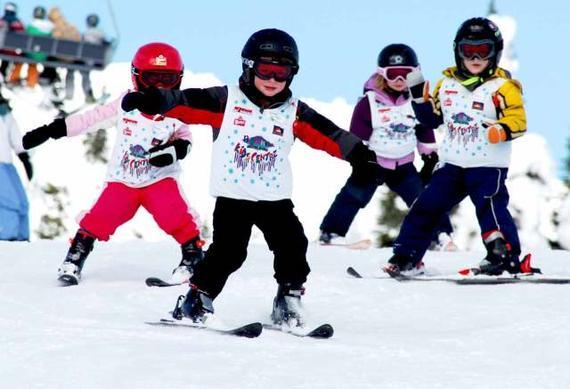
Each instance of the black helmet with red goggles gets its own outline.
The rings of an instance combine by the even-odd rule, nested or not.
[[[296,42],[290,35],[283,31],[276,29],[264,29],[254,33],[248,40],[244,46],[241,53],[242,61],[243,78],[248,84],[253,78],[253,74],[264,80],[273,79],[280,82],[286,81],[290,83],[294,75],[298,72],[299,66],[299,55]]]
[[[489,65],[487,68],[488,75],[492,74],[498,66],[504,45],[502,35],[497,25],[489,19],[481,17],[476,17],[467,20],[460,26],[456,34],[453,45],[456,65],[461,71],[466,71],[462,60],[477,58],[485,60],[489,60]]]

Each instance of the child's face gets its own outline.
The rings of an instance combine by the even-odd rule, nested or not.
[[[392,89],[398,92],[401,92],[407,89],[407,84],[405,80],[400,77],[399,77],[395,80],[391,81],[386,79],[387,85]]]
[[[484,71],[487,67],[489,63],[489,60],[485,59],[485,60],[474,57],[476,58],[468,59],[463,59],[463,63],[465,67],[471,74],[476,75],[477,75]]]
[[[278,94],[284,90],[286,86],[286,81],[280,82],[276,81],[273,77],[268,80],[264,80],[256,76],[254,78],[254,85],[261,93],[267,97],[272,97]]]

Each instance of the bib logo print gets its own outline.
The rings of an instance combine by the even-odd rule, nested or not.
[[[142,146],[137,144],[137,145],[129,145],[129,151],[125,151],[125,152],[121,161],[121,166],[124,173],[133,176],[139,177],[148,173],[150,169],[151,165],[149,164],[148,157],[149,153]]]
[[[246,125],[246,121],[242,116],[238,116],[238,117],[234,119],[233,123],[234,125],[244,127]]]
[[[244,143],[238,142],[234,149],[234,162],[237,168],[241,169],[243,171],[249,168],[251,172],[256,173],[260,176],[265,172],[274,169],[277,156],[277,150],[269,150],[275,146],[260,135],[252,137],[245,135],[242,140]]]
[[[482,111],[484,108],[484,104],[485,103],[481,102],[474,101],[472,104],[472,109],[477,110],[478,110]]]
[[[456,141],[461,144],[466,145],[469,143],[475,142],[479,135],[479,127],[474,118],[462,112],[451,115],[452,120],[447,122],[448,135],[451,142]]]

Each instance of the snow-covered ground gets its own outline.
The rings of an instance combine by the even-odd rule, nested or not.
[[[65,241],[39,241],[31,243],[0,242],[3,281],[0,286],[0,388],[15,388],[343,388],[563,388],[570,382],[570,310],[570,285],[533,285],[463,286],[441,283],[401,283],[387,279],[352,279],[345,275],[345,268],[351,264],[363,272],[375,272],[391,253],[387,249],[360,251],[311,245],[308,255],[312,269],[304,299],[309,323],[330,322],[335,328],[335,336],[328,340],[301,339],[268,330],[255,339],[243,339],[190,329],[153,327],[144,324],[144,320],[156,320],[172,308],[178,295],[186,292],[186,287],[166,288],[147,288],[143,280],[149,276],[166,276],[178,262],[179,248],[172,242],[151,243],[140,241],[98,244],[84,268],[84,280],[79,286],[64,288],[57,285],[54,274],[67,249]],[[230,280],[215,303],[217,315],[228,324],[267,320],[276,286],[272,278],[272,257],[264,244],[252,244],[248,261]],[[431,253],[425,258],[429,269],[449,273],[478,261],[483,252]],[[548,274],[570,276],[570,252],[542,250],[535,252],[535,264]]]

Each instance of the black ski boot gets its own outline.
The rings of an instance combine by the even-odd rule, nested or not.
[[[271,318],[274,324],[281,325],[286,325],[290,327],[302,327],[304,324],[301,314],[301,297],[304,293],[304,289],[301,285],[285,284],[279,284],[277,294],[273,302],[273,308]]]
[[[81,272],[87,257],[92,250],[94,245],[95,238],[85,231],[80,229],[77,232],[72,242],[66,257],[58,270],[58,280],[67,285],[77,285],[81,278]]]
[[[345,237],[340,235],[336,233],[331,232],[321,231],[321,233],[319,237],[319,243],[322,245],[327,245],[344,244],[347,242],[346,241]]]
[[[387,273],[392,277],[405,276],[415,276],[419,275],[424,274],[425,265],[424,265],[423,261],[415,261],[411,256],[399,254],[395,253],[388,261],[388,263],[384,266],[382,270]]]
[[[184,283],[189,281],[193,274],[195,266],[204,259],[204,253],[202,249],[204,241],[197,237],[181,245],[182,259],[178,267],[174,269],[170,281],[172,283]]]
[[[479,264],[481,274],[497,276],[506,271],[512,274],[521,273],[521,265],[518,257],[512,253],[512,251],[510,247],[503,237],[499,236],[492,240],[485,243],[487,251],[487,255]]]
[[[214,314],[213,301],[207,293],[201,290],[195,285],[191,284],[190,288],[186,296],[179,296],[174,310],[172,313],[173,318],[177,320],[181,320],[186,317],[196,323],[204,323],[206,320],[206,314]]]

